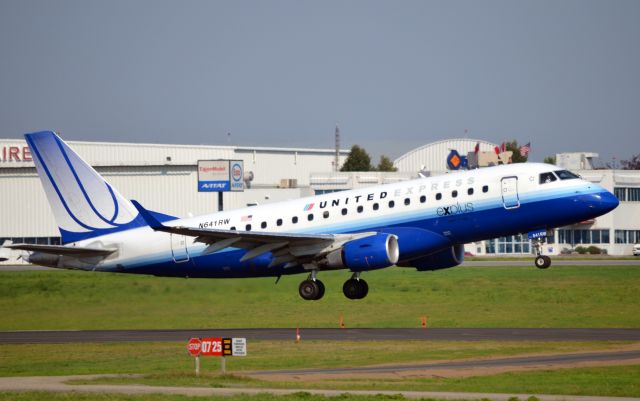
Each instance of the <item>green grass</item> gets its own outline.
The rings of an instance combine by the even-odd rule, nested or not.
[[[363,366],[388,363],[449,360],[484,357],[508,356],[537,353],[570,352],[617,348],[625,343],[615,342],[504,342],[482,341],[457,342],[439,341],[358,341],[304,341],[300,343],[273,341],[251,341],[248,345],[248,357],[227,358],[227,370],[232,373],[253,370],[274,370],[283,369]],[[182,375],[190,380],[194,369],[194,359],[186,353],[186,338],[184,343],[165,343],[43,344],[0,344],[0,376],[73,375],[77,374],[124,373],[169,376]],[[219,373],[219,358],[201,357],[202,372]]]
[[[0,345],[0,376],[95,374],[100,373],[139,374],[143,377],[103,378],[95,381],[81,380],[72,383],[139,384],[163,386],[296,388],[336,389],[340,390],[421,391],[502,392],[506,393],[600,395],[640,397],[640,365],[530,371],[458,378],[431,377],[425,378],[407,377],[337,378],[306,382],[277,382],[254,379],[243,375],[248,371],[323,367],[362,366],[386,363],[403,363],[488,357],[500,357],[538,353],[556,353],[619,348],[624,343],[524,342],[451,342],[441,341],[377,342],[309,341],[298,344],[291,342],[256,341],[249,344],[249,355],[244,358],[227,358],[228,376],[219,375],[219,358],[202,358],[202,376],[194,377],[194,359],[187,355],[184,343],[146,343],[31,345]]]
[[[506,373],[491,375],[454,378],[440,377],[418,378],[386,378],[382,377],[368,378],[364,377],[324,380],[309,382],[285,382],[263,381],[235,375],[222,376],[208,373],[197,379],[192,374],[154,375],[142,378],[110,378],[91,381],[78,381],[70,383],[85,384],[95,383],[106,384],[141,384],[161,386],[230,387],[262,387],[269,388],[359,390],[386,391],[424,391],[533,394],[557,394],[570,395],[636,397],[640,397],[640,365],[588,368],[554,369]]]
[[[63,329],[220,328],[256,327],[337,327],[342,315],[347,327],[420,327],[420,316],[427,315],[429,327],[640,327],[640,269],[636,266],[557,266],[544,271],[530,267],[461,267],[433,272],[418,272],[413,269],[394,268],[364,273],[371,289],[368,297],[359,301],[349,301],[340,291],[348,272],[324,272],[319,275],[328,289],[321,301],[311,302],[302,300],[297,293],[298,284],[304,277],[300,275],[284,277],[277,286],[274,279],[187,279],[71,271],[0,272],[0,330]]]
[[[0,399],[4,401],[191,401],[204,399],[201,397],[192,397],[180,395],[164,395],[158,394],[140,395],[106,394],[60,393],[32,392],[20,393],[6,393],[0,392]],[[336,397],[328,397],[301,392],[290,395],[276,395],[262,394],[254,396],[244,395],[217,397],[205,397],[210,400],[239,401],[354,401],[401,401],[407,399],[399,395],[389,396],[380,395],[372,396],[341,395]]]

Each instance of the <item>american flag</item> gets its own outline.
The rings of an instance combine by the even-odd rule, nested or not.
[[[252,221],[252,215],[246,215],[241,217],[241,222],[248,222]]]
[[[528,156],[528,153],[529,155],[531,149],[531,145],[530,142],[525,145],[522,145],[519,150],[520,150],[520,155],[524,157]]]

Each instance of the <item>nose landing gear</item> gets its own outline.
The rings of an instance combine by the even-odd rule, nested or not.
[[[533,244],[536,254],[535,262],[535,266],[540,269],[547,269],[551,264],[551,258],[548,256],[542,254],[542,247],[545,242],[546,237],[542,237],[533,239]]]

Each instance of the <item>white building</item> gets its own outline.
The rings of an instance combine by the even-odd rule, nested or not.
[[[254,203],[264,203],[341,190],[388,183],[417,178],[420,171],[429,175],[447,174],[447,157],[455,150],[462,156],[474,151],[478,143],[480,151],[494,151],[496,144],[474,139],[453,139],[429,144],[413,150],[395,160],[396,173],[367,172],[334,173],[334,149],[261,148],[225,146],[136,144],[126,143],[68,142],[74,149],[127,198],[138,200],[149,209],[180,217],[210,213],[218,209],[217,193],[197,192],[197,160],[229,159],[244,160],[244,172],[252,171],[254,179],[244,192],[224,193],[224,208],[231,209]],[[578,225],[555,230],[553,241],[545,246],[545,254],[556,254],[582,246],[596,246],[613,255],[630,255],[634,243],[640,243],[640,171],[618,170],[594,170],[591,160],[597,154],[587,153],[557,154],[559,168],[567,168],[615,193],[621,201],[620,206],[609,214]],[[7,238],[19,242],[57,243],[59,234],[28,149],[24,140],[0,139],[0,244]],[[527,255],[533,251],[526,234],[467,244],[468,252],[483,255]],[[348,155],[349,150],[340,150],[340,165]]]
[[[214,192],[197,192],[197,161],[221,159],[244,160],[244,173],[253,172],[253,178],[245,192],[226,192],[223,196],[225,209],[235,208],[254,203],[263,203],[296,198],[312,194],[309,181],[312,172],[331,172],[334,167],[335,151],[331,149],[311,149],[185,145],[116,143],[68,141],[69,145],[127,198],[138,200],[149,209],[180,217],[210,213],[218,210],[218,194]],[[29,148],[23,139],[0,139],[0,246],[6,238],[19,242],[57,243],[59,233],[34,166]],[[340,150],[339,158],[341,165],[348,155],[349,150]]]

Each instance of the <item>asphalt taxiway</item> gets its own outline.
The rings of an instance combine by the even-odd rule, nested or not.
[[[363,328],[342,329],[321,328],[300,328],[302,339],[309,340],[344,341],[425,340],[470,341],[488,340],[497,341],[640,341],[640,329],[590,328],[440,328]],[[275,340],[286,341],[295,339],[295,328],[233,329],[210,328],[204,329],[148,330],[72,330],[50,331],[8,331],[0,332],[0,344],[116,342],[173,342],[186,341],[192,337],[242,337],[252,340]]]

